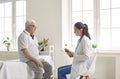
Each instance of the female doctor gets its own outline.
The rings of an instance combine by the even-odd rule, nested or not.
[[[75,51],[76,52],[73,52],[66,48],[64,49],[66,53],[67,53],[69,57],[73,57],[73,61],[72,65],[68,65],[59,67],[58,70],[58,79],[67,79],[66,75],[69,74],[70,74],[70,79],[83,79],[84,76],[86,79],[90,79],[88,70],[89,70],[91,64],[90,57],[92,50],[91,43],[90,39],[91,40],[88,30],[88,26],[87,25],[80,22],[77,22],[74,26],[74,33],[77,34],[75,35],[80,37],[77,44]]]

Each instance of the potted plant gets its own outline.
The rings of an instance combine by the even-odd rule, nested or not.
[[[11,43],[11,39],[9,37],[5,37],[3,41],[3,44],[7,47],[7,51],[11,50],[10,49]]]
[[[96,53],[97,43],[94,43],[93,42],[92,47],[94,49],[94,53],[95,51]]]

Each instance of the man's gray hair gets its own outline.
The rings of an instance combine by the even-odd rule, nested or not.
[[[25,29],[29,27],[31,25],[35,25],[36,27],[36,23],[35,20],[31,19],[29,20],[27,20],[25,24]]]

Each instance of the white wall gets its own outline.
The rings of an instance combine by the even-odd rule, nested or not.
[[[117,79],[115,78],[116,68],[115,70],[116,66],[115,68],[116,62],[115,64],[116,58],[115,56],[108,56],[110,55],[104,56],[106,55],[102,56],[98,55],[97,59],[96,60],[96,71],[94,75],[93,79]]]

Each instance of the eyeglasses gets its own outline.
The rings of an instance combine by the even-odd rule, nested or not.
[[[36,28],[36,25],[28,25],[31,26]]]

